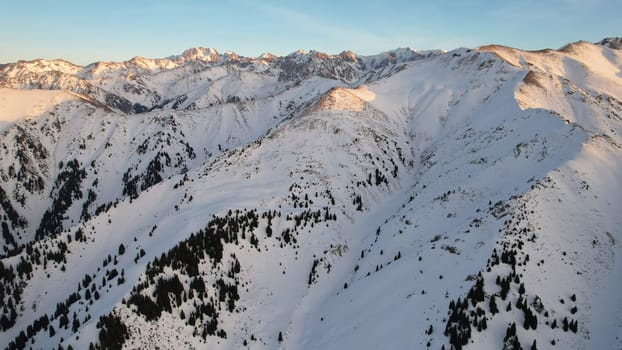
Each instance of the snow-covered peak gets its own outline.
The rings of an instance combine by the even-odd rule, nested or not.
[[[137,56],[128,61],[128,63],[142,69],[151,71],[155,71],[165,69],[171,69],[177,67],[175,63],[170,60],[166,59],[156,59],[148,58]]]
[[[221,61],[222,57],[221,56],[216,49],[212,48],[196,47],[198,48],[191,48],[184,51],[181,56],[173,56],[178,60],[183,62],[192,61],[203,61],[213,63]]]
[[[231,63],[235,63],[239,62],[243,60],[250,60],[237,54],[236,52],[232,51],[226,51],[222,56],[223,61],[226,62]]]
[[[347,50],[346,51],[342,51],[339,55],[339,57],[347,61],[354,62],[355,62],[358,60],[358,56],[353,51]]]
[[[622,37],[608,37],[596,43],[598,45],[609,47],[609,48],[617,50],[622,50]]]
[[[272,62],[274,60],[280,56],[278,56],[268,52],[265,52],[256,58],[259,60],[268,63]]]
[[[61,59],[50,60],[36,59],[37,60],[25,61],[21,61],[11,64],[7,64],[0,68],[0,77],[12,78],[21,75],[33,73],[38,74],[49,72],[60,72],[68,74],[76,74],[82,67]]]
[[[110,62],[100,61],[92,63],[88,65],[81,71],[79,75],[89,78],[93,78],[98,77],[102,75],[109,74],[114,74],[118,72],[127,71],[128,65],[135,64],[139,67],[141,66],[143,62],[147,62],[144,59],[135,57],[131,60],[127,62]]]
[[[298,60],[306,58],[308,55],[308,51],[307,51],[303,49],[299,49],[285,56],[285,58],[294,59]]]
[[[379,54],[360,57],[365,65],[372,68],[377,68],[387,66],[387,65],[403,63],[419,59],[444,53],[442,50],[435,50],[421,51],[410,48],[400,48],[384,52]]]
[[[307,51],[301,49],[293,52],[282,58],[287,60],[291,60],[302,63],[305,62],[309,62],[313,61],[317,62],[329,60],[333,60],[345,58],[346,57],[342,57],[342,54],[332,55],[334,54],[328,54],[324,52],[313,50]]]
[[[580,88],[588,90],[596,90],[606,92],[616,96],[622,93],[622,78],[619,74],[620,70],[619,63],[622,58],[622,54],[616,50],[604,56],[602,46],[585,41],[578,41],[564,46],[558,50],[547,49],[535,51],[529,51],[498,45],[489,45],[480,47],[476,50],[483,52],[489,52],[494,54],[511,65],[553,77],[564,79],[571,77]],[[608,83],[603,83],[602,78],[606,79]]]
[[[351,89],[337,87],[332,89],[318,101],[317,105],[311,110],[325,110],[348,111],[362,111],[365,106],[365,101],[354,93],[353,93]]]
[[[565,53],[574,54],[572,53],[577,54],[583,51],[588,50],[589,50],[594,47],[595,44],[592,43],[587,41],[581,40],[565,45],[557,50],[557,51]],[[539,52],[554,51],[549,49],[543,49],[545,50],[540,50],[534,52]]]

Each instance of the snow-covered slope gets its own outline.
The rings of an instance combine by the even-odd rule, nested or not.
[[[622,198],[617,188],[621,173],[622,53],[609,40],[596,44],[577,42],[556,51],[529,52],[498,46],[421,53],[406,48],[366,58],[347,52],[336,55],[300,51],[284,57],[268,55],[250,59],[199,47],[165,59],[136,58],[123,63],[99,63],[80,68],[64,62],[35,69],[26,62],[4,66],[0,73],[0,98],[9,101],[0,110],[5,124],[0,136],[0,197],[4,252],[0,267],[2,311],[0,344],[9,348],[157,348],[468,348],[481,349],[556,348],[621,348],[622,301],[617,292],[621,278]],[[132,107],[126,111],[103,97],[105,93]],[[52,73],[68,79],[43,86]],[[73,92],[16,89],[59,89]],[[88,84],[90,90],[72,88]]]
[[[20,90],[0,88],[0,130],[13,122],[26,118],[38,116],[48,109],[53,107],[58,104],[71,100],[78,100],[79,98],[67,92],[63,91]]]

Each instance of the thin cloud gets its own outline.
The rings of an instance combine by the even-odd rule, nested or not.
[[[325,21],[318,18],[289,8],[261,3],[253,1],[241,0],[245,5],[250,5],[254,7],[258,10],[272,17],[278,18],[289,23],[289,25],[305,28],[305,30],[310,31],[322,36],[346,43],[356,42],[358,44],[363,43],[370,48],[381,47],[387,44],[388,38],[377,35],[365,30],[343,26]]]

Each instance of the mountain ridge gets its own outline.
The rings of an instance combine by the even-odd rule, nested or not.
[[[228,69],[236,69],[254,74],[270,74],[270,70],[278,68],[281,72],[278,79],[291,81],[312,75],[317,74],[339,79],[350,84],[354,84],[365,75],[371,74],[386,67],[436,54],[440,51],[430,51],[420,52],[410,49],[399,49],[372,56],[357,56],[351,53],[343,52],[337,55],[329,55],[314,51],[302,54],[298,52],[285,56],[261,56],[257,58],[241,57],[234,53],[219,54],[214,48],[194,48],[186,50],[182,54],[159,59],[136,57],[124,62],[96,62],[83,67],[61,60],[47,61],[43,60],[23,61],[5,65],[0,71],[0,87],[16,88],[66,89],[89,97],[126,114],[144,113],[167,104],[177,106],[180,99],[186,101],[190,92],[184,88],[180,90],[173,85],[177,83],[189,84],[183,80],[199,72],[217,71],[222,66]],[[151,80],[161,76],[168,80],[172,91],[162,90],[158,81],[151,82],[144,80],[151,75]],[[185,108],[193,108],[192,102],[186,102]],[[146,76],[145,79],[134,79],[136,76]],[[219,99],[227,99],[233,96],[224,96]]]

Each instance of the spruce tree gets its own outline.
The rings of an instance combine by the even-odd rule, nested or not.
[[[495,299],[496,299],[495,295],[492,295],[490,299],[489,305],[490,311],[493,315],[499,312]]]

